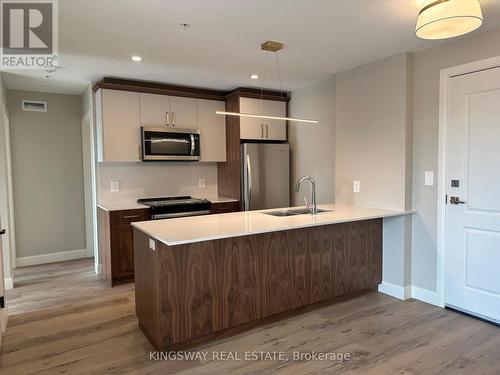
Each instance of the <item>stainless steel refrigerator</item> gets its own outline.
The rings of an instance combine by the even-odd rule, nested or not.
[[[290,176],[289,155],[290,153],[288,144],[253,143],[246,143],[241,145],[242,175],[242,194],[244,211],[253,210],[286,207],[290,207]]]

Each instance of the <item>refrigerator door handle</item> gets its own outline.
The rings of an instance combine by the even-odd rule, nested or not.
[[[248,154],[246,155],[247,167],[247,190],[246,205],[245,209],[246,211],[250,211],[251,204],[252,188],[252,172],[250,159],[250,155]]]

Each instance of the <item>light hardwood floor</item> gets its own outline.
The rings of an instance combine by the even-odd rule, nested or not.
[[[261,327],[242,334],[192,349],[208,353],[206,361],[151,361],[149,353],[153,349],[138,328],[134,310],[134,296],[133,283],[109,289],[94,275],[91,259],[18,269],[15,273],[15,289],[7,292],[10,317],[0,356],[0,374],[177,374],[448,374],[500,374],[500,328],[413,300],[403,302],[379,293],[374,293]],[[239,352],[242,357],[245,351],[284,351],[290,358],[294,352],[349,352],[353,358],[347,362],[323,361],[219,361],[212,359],[213,353],[222,351]]]

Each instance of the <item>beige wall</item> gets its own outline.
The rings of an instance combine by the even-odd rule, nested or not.
[[[411,202],[412,132],[411,126],[412,61],[410,54],[400,54],[337,74],[336,101],[335,167],[335,202],[362,206],[401,210],[410,208]],[[407,286],[411,283],[411,217],[401,217],[385,221],[384,230],[383,282],[402,287]],[[353,193],[353,180],[359,180],[361,184],[360,193]]]
[[[412,253],[412,284],[423,289],[436,290],[437,258],[437,186],[424,186],[424,171],[436,171],[435,181],[437,181],[438,155],[439,101],[439,78],[440,70],[462,64],[500,55],[500,29],[499,29],[460,39],[441,46],[414,54],[413,127],[414,148],[413,177],[413,207],[418,211],[413,220]]]
[[[412,156],[407,151],[411,144],[407,134],[411,132],[411,123],[408,116],[408,99],[410,95],[411,86],[408,80],[408,71],[411,71],[411,57],[407,54],[400,54],[341,73],[337,75],[336,120],[335,167],[336,193],[336,201],[340,203],[348,203],[362,206],[392,209],[404,209],[407,205],[407,186],[406,182],[408,177],[406,160]],[[360,193],[353,193],[353,180],[359,180],[361,184]]]
[[[336,87],[335,78],[328,80],[292,92],[289,110],[291,117],[298,117],[319,119],[319,125],[312,124],[290,123],[288,130],[291,155],[291,205],[304,205],[303,197],[305,194],[310,201],[310,188],[309,184],[304,185],[299,195],[292,188],[297,179],[305,175],[309,175],[315,178],[317,185],[317,195],[318,203],[330,203],[334,202],[335,175],[334,166],[335,148],[331,146],[335,144],[335,97]]]
[[[86,245],[85,239],[83,178],[82,166],[81,103],[80,96],[28,92],[8,90],[8,107],[10,120],[16,236],[16,258],[21,258],[59,252],[84,249]],[[21,111],[21,103],[23,99],[47,101],[49,110],[45,113]]]
[[[177,195],[185,194],[200,197],[215,197],[217,193],[217,168],[215,163],[205,164],[201,163],[193,164],[183,163],[161,164],[135,163],[105,164],[101,163],[98,168],[99,180],[99,202],[103,203],[124,200],[133,200],[142,197]],[[111,181],[120,181],[120,192],[111,193],[110,188]],[[199,188],[199,178],[205,178],[206,188]]]

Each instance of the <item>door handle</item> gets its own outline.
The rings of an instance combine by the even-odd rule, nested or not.
[[[0,231],[0,235],[3,235],[7,232],[5,231],[7,230],[3,229],[1,230]]]
[[[461,201],[459,197],[451,196],[450,199],[450,204],[458,205],[459,204],[463,204],[467,203],[465,201]]]
[[[130,219],[137,218],[140,216],[138,215],[126,215],[128,216],[123,216],[124,219]]]
[[[247,185],[248,183],[247,190],[247,197],[245,210],[249,212],[251,207],[252,187],[252,172],[250,159],[250,155],[246,154],[247,164]]]

